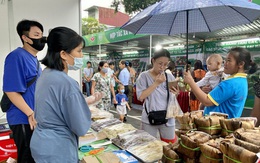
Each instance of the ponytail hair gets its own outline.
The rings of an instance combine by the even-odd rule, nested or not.
[[[100,61],[98,67],[98,72],[102,71],[101,70],[101,66],[102,68],[106,62],[107,63],[106,61]]]

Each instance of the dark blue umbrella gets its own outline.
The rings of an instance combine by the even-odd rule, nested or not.
[[[251,23],[260,16],[260,6],[256,4],[252,3],[247,0],[163,0],[150,6],[144,10],[139,13],[125,24],[121,28],[128,30],[135,34],[141,34],[172,35],[184,33],[186,34],[186,57],[188,61],[188,33],[203,32],[210,32],[228,27],[233,26]]]

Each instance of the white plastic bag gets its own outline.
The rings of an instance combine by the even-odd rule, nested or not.
[[[170,97],[167,109],[166,119],[173,118],[174,118],[179,115],[182,115],[183,113],[183,111],[182,111],[175,95],[174,94],[171,96]]]

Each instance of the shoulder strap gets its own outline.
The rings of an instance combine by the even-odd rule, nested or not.
[[[169,94],[168,81],[168,77],[166,71],[165,74],[166,78],[166,82],[167,94],[167,104],[168,106],[169,98]],[[167,111],[167,108],[166,109]]]
[[[168,81],[168,77],[166,71],[165,73],[166,79],[166,83],[167,97],[167,104],[168,106],[169,98],[169,94]],[[148,110],[147,112],[146,104],[144,104],[145,108],[145,110],[148,116]],[[167,111],[167,106],[166,109]]]
[[[27,83],[27,88],[31,86],[36,80],[38,76],[38,72],[37,75],[31,80]],[[39,72],[39,62],[37,58],[37,68]]]

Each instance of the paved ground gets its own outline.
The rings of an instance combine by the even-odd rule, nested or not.
[[[142,106],[140,105],[132,104],[132,110],[130,111],[128,111],[127,121],[126,123],[132,124],[135,128],[140,129],[141,119]],[[114,117],[119,119],[119,115],[117,113],[115,108],[114,107],[110,109],[110,111],[114,116]]]

